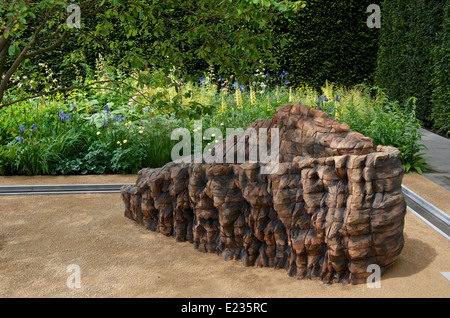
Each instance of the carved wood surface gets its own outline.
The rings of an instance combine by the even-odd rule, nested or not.
[[[140,170],[135,186],[122,186],[121,193],[125,206],[125,215],[150,230],[174,237],[178,241],[190,241],[198,251],[219,253],[225,259],[241,259],[244,265],[283,268],[293,277],[322,280],[327,283],[339,282],[356,284],[365,282],[370,273],[366,271],[370,264],[378,264],[383,272],[397,260],[403,247],[403,231],[406,206],[401,187],[404,169],[401,163],[399,150],[393,147],[375,146],[373,140],[349,129],[348,125],[336,121],[323,112],[304,105],[287,104],[277,109],[272,119],[257,121],[249,127],[257,131],[261,128],[279,128],[279,167],[276,173],[262,174],[260,162],[228,163],[169,163],[161,168]],[[226,142],[237,143],[242,137],[246,142],[246,149],[252,149],[254,141],[245,132],[227,138],[225,142],[215,147],[223,147],[225,157]]]

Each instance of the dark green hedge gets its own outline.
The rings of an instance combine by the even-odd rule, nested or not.
[[[434,49],[434,66],[432,83],[435,87],[432,94],[432,112],[433,128],[439,133],[448,137],[450,137],[450,0],[447,0],[443,12],[443,22],[441,31],[438,36],[438,43]]]
[[[313,0],[308,0],[306,8],[299,13],[297,17],[289,20],[283,19],[276,24],[277,31],[281,34],[288,33],[288,43],[275,54],[280,57],[281,70],[286,69],[292,74],[291,78],[293,83],[300,82],[305,82],[317,88],[323,86],[326,80],[348,86],[366,82],[371,83],[374,79],[373,75],[376,67],[376,57],[378,46],[378,39],[379,29],[368,27],[366,21],[370,14],[366,12],[368,5],[377,1],[371,0],[333,0],[329,1]]]
[[[442,25],[443,0],[384,0],[381,5],[381,25],[379,42],[378,63],[375,79],[377,85],[385,89],[391,99],[405,102],[411,97],[416,97],[416,116],[429,128],[432,124],[431,116],[432,94],[435,87],[432,80],[434,66],[433,51],[437,43],[437,37]]]

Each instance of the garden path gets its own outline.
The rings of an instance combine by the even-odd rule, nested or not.
[[[450,140],[424,129],[420,129],[423,135],[422,140],[420,143],[428,147],[422,151],[427,161],[432,167],[431,169],[424,171],[423,176],[444,188],[450,191]]]

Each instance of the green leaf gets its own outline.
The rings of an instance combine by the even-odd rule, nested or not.
[[[14,55],[16,50],[16,46],[13,44],[11,44],[8,49],[8,53],[10,56]]]

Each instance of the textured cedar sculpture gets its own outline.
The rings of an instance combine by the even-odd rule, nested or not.
[[[280,156],[278,172],[270,174],[261,174],[260,163],[224,164],[189,163],[169,163],[161,168],[140,170],[135,186],[122,186],[121,193],[125,206],[125,215],[150,230],[175,237],[177,241],[190,241],[198,251],[218,253],[226,259],[241,259],[245,266],[263,266],[286,269],[289,275],[299,278],[318,279],[327,283],[338,282],[356,284],[365,282],[371,272],[367,272],[369,264],[379,264],[382,273],[397,259],[403,247],[403,231],[406,206],[401,187],[403,172],[399,151],[394,147],[375,146],[373,140],[349,129],[348,125],[336,121],[323,112],[304,105],[287,104],[277,109],[272,119],[256,121],[250,128],[279,128]],[[236,142],[241,138],[251,140],[242,133],[237,138],[228,136],[225,142]]]

